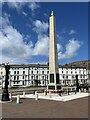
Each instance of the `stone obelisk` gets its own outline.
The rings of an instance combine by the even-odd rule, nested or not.
[[[60,81],[59,78],[59,74],[58,59],[57,45],[56,38],[56,23],[55,18],[53,10],[51,13],[50,20],[50,34],[49,32],[50,36],[49,49],[49,83],[47,89],[48,87],[48,91],[49,89],[52,90],[56,90],[61,89],[61,87],[59,81]]]

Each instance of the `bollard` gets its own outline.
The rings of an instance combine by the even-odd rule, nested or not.
[[[23,93],[23,97],[25,97],[25,90]]]
[[[69,90],[67,90],[68,96],[69,94]]]
[[[89,91],[87,92],[90,92],[90,88],[88,88]]]
[[[49,97],[51,98],[52,97],[51,92],[50,90],[49,92]]]
[[[47,94],[47,90],[44,91],[45,97]]]
[[[11,100],[12,97],[12,93],[9,94]]]
[[[81,92],[83,92],[83,88],[81,88]]]
[[[79,93],[81,93],[81,90],[79,88]]]
[[[59,96],[62,96],[62,94],[63,93],[59,92]]]
[[[17,99],[16,103],[19,104],[20,102],[20,95],[17,95]]]
[[[36,90],[35,93],[35,100],[38,100],[38,94]]]
[[[86,88],[84,88],[84,92],[86,92]]]

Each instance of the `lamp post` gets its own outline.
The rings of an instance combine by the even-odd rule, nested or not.
[[[2,101],[10,101],[9,96],[8,90],[8,86],[9,82],[8,83],[9,75],[10,66],[8,62],[6,65],[5,63],[5,69],[6,73],[5,78],[5,84],[4,89],[2,95]]]
[[[78,79],[78,75],[76,75],[76,91],[79,92],[79,84]]]

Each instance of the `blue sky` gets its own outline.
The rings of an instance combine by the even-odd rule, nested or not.
[[[59,64],[64,64],[76,61],[89,59],[88,58],[88,3],[83,3],[75,2],[77,3],[71,2],[45,2],[41,3],[37,2],[38,3],[32,2],[34,3],[28,2],[8,2],[2,4],[2,15],[0,19],[2,19],[2,27],[0,31],[0,38],[1,43],[0,47],[2,47],[2,60],[0,57],[0,62],[21,63],[21,64],[34,63],[47,63],[49,59],[48,55],[49,51],[49,17],[52,10],[54,11],[56,19],[56,30],[57,38],[58,56],[58,60]]]

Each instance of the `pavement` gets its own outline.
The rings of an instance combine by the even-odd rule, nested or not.
[[[14,98],[13,101],[10,103],[8,103],[2,104],[2,117],[5,118],[88,118],[88,97],[83,97],[85,98],[76,99],[72,101],[63,102],[59,101],[42,100],[35,101],[37,100],[33,99],[23,99],[23,97],[20,101],[20,104],[16,104],[16,100]]]
[[[32,97],[32,100],[29,94],[30,99],[26,97],[27,98],[23,98],[22,95],[20,99],[20,104],[18,104],[16,103],[16,99],[15,95],[12,99],[12,102],[8,103],[2,103],[2,117],[5,118],[10,118],[8,119],[13,118],[88,118],[89,112],[88,107],[89,109],[89,105],[88,103],[90,99],[90,96],[83,96],[86,94],[81,95],[81,97],[80,97],[79,93],[77,96],[79,96],[77,100],[77,98],[72,100],[63,101],[59,101],[47,99],[43,99],[35,100],[36,99]],[[71,95],[76,96],[73,94],[69,95],[69,99]],[[67,97],[67,95],[65,96],[61,96],[63,97]],[[31,96],[33,96],[32,93]]]

